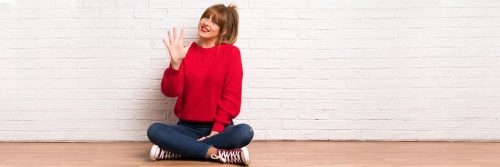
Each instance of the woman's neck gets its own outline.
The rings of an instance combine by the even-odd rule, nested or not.
[[[214,39],[203,39],[199,38],[197,42],[198,46],[205,48],[210,48],[216,45],[217,44],[216,41],[218,40]]]

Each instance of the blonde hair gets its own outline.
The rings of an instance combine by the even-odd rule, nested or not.
[[[206,9],[202,15],[200,19],[200,20],[204,18],[211,18],[213,22],[219,26],[220,28],[220,36],[219,43],[226,43],[233,44],[237,41],[238,33],[238,28],[239,18],[236,5],[232,4],[226,7],[225,5],[221,4],[215,4]]]

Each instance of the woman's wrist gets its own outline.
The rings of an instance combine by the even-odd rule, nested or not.
[[[177,61],[171,60],[170,64],[172,65],[170,65],[171,67],[172,68],[175,70],[179,70],[180,66],[180,65],[182,61]]]

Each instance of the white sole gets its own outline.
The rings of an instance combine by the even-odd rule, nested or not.
[[[154,161],[156,161],[156,157],[155,159],[157,152],[158,154],[158,150],[160,148],[156,145],[153,145],[150,152],[150,159]]]
[[[250,163],[249,152],[247,148],[246,147],[242,147],[241,149],[244,155],[244,159],[245,165],[248,165]]]

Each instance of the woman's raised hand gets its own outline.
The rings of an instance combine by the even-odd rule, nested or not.
[[[170,62],[172,66],[173,69],[178,70],[182,61],[186,55],[187,52],[192,43],[192,41],[186,46],[183,45],[184,37],[184,29],[182,29],[179,37],[177,38],[176,28],[175,27],[170,31],[168,31],[168,33],[169,41],[168,41],[164,38],[163,37],[163,41],[167,48],[169,52],[170,58]]]

